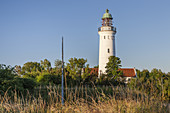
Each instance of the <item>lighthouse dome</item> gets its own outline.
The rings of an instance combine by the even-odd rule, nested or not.
[[[104,14],[103,15],[102,19],[107,19],[105,18],[112,19],[113,19],[111,14],[110,14],[108,9],[106,9],[106,13]]]

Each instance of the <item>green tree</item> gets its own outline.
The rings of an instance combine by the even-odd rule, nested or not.
[[[31,92],[33,91],[33,89],[36,84],[32,79],[21,78],[21,77],[17,75],[15,70],[14,67],[8,66],[1,64],[0,65],[0,94],[3,95],[4,95],[4,91],[5,93],[6,91],[9,87],[8,93],[10,94],[12,90],[13,92],[15,88],[16,91],[19,91],[21,93],[27,92],[25,91],[28,90]]]
[[[41,60],[41,66],[43,71],[48,71],[49,72],[51,68],[51,64],[50,61],[49,61],[46,59],[43,60],[45,61]]]
[[[136,89],[141,91],[149,95],[150,97],[157,98],[159,97],[159,99],[166,100],[169,98],[168,93],[170,93],[169,89],[168,91],[170,81],[168,76],[169,75],[164,73],[159,69],[155,69],[155,68],[150,72],[146,69],[140,72],[141,71],[137,70],[137,79],[131,80],[130,84],[128,85],[132,88],[136,88]]]
[[[40,63],[36,62],[28,62],[26,63],[25,63],[21,69],[21,74],[23,78],[30,78],[33,79],[31,78],[35,79],[37,75],[38,77],[41,73],[41,68]]]
[[[85,66],[85,63],[88,61],[82,58],[76,59],[78,58],[70,58],[69,61],[69,63],[67,63],[66,69],[69,75],[69,77],[70,75],[72,79],[76,81],[76,85],[78,83],[80,83],[81,79],[81,74],[82,68],[86,67]]]
[[[28,62],[24,64],[21,70],[21,74],[30,73],[34,72],[41,71],[40,63],[34,62]]]
[[[55,67],[59,69],[63,68],[62,67],[62,61],[58,59],[56,60],[55,61]]]
[[[61,76],[59,75],[54,75],[47,72],[43,72],[41,75],[36,77],[37,82],[41,84],[42,85],[56,84],[55,85],[61,84]]]
[[[5,80],[13,79],[13,78],[17,76],[17,74],[15,72],[14,68],[10,66],[7,66],[3,64],[0,64],[0,83],[1,83]]]
[[[92,80],[88,78],[92,78],[89,76],[94,76],[90,74],[91,69],[89,69],[89,64],[87,64],[85,68],[82,68],[81,76],[82,82],[81,80],[82,84],[85,83],[86,83],[91,81]]]
[[[16,65],[15,68],[14,68],[16,73],[20,76],[21,76],[21,66],[20,65]]]
[[[57,74],[61,75],[62,73],[62,61],[58,59],[56,60],[55,61],[55,66],[56,74]]]
[[[109,59],[109,61],[106,65],[106,69],[107,77],[111,79],[118,79],[116,78],[122,74],[122,72],[118,70],[121,66],[121,62],[120,58],[114,56],[110,56]]]
[[[170,95],[170,89],[169,91],[170,87],[170,72],[166,73],[168,74],[163,75],[162,80],[162,99],[164,100],[168,100]]]

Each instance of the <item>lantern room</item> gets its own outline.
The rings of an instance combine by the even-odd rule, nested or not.
[[[106,13],[103,15],[102,20],[102,26],[112,26],[112,19],[113,19],[111,14],[110,14],[108,9],[106,9]]]

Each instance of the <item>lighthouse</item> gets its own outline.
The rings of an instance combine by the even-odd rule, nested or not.
[[[98,74],[99,76],[97,77],[100,77],[101,74],[106,74],[106,67],[105,69],[107,62],[108,64],[109,59],[107,59],[111,56],[116,56],[115,45],[115,39],[116,29],[113,25],[112,23],[112,19],[113,19],[111,14],[110,14],[108,9],[106,9],[106,11],[102,18],[102,26],[98,28],[99,40],[99,67]]]

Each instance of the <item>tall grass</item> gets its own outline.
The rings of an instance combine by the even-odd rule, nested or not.
[[[99,87],[95,86],[91,87],[85,86],[73,87],[65,89],[65,103],[63,106],[61,103],[61,90],[59,86],[48,86],[44,87],[39,87],[35,88],[34,94],[29,94],[29,92],[28,91],[26,96],[25,96],[14,90],[11,96],[8,95],[8,91],[7,90],[4,96],[0,96],[0,111],[3,112],[9,112],[24,113],[31,112],[29,113],[40,112],[68,112],[73,113],[71,112],[93,113],[117,113],[115,112],[122,113],[126,112],[129,113],[135,113],[133,112],[139,113],[139,112],[143,113],[144,112],[163,113],[169,112],[168,108],[168,104],[158,100],[160,99],[153,99],[147,95],[141,92],[136,90],[132,90],[126,87],[116,86],[118,87],[108,86]]]

